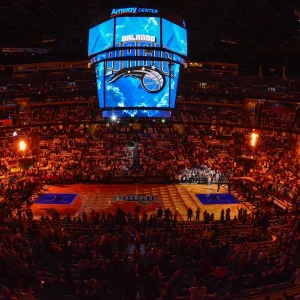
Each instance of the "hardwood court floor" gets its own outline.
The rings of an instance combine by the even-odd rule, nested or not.
[[[243,203],[233,204],[219,204],[203,205],[198,199],[195,194],[218,194],[216,185],[206,186],[208,185],[159,185],[153,184],[143,185],[131,184],[127,185],[123,184],[118,185],[114,184],[75,184],[73,185],[65,185],[47,186],[45,193],[58,194],[79,194],[72,204],[33,204],[32,209],[35,216],[50,214],[52,209],[56,209],[61,215],[69,214],[74,215],[80,214],[84,211],[89,214],[93,209],[96,211],[114,212],[118,206],[127,212],[132,212],[137,205],[140,206],[140,214],[146,212],[149,214],[154,213],[160,205],[164,209],[169,207],[172,212],[178,211],[179,220],[187,220],[187,208],[191,207],[195,213],[198,206],[201,210],[201,220],[204,210],[210,213],[214,213],[216,220],[220,218],[220,214],[222,209],[230,208],[232,217],[237,214],[237,208],[243,206]],[[125,196],[130,195],[141,196],[146,195],[158,197],[159,201],[148,205],[141,205],[137,202],[130,201],[115,201],[114,197],[119,196]],[[219,193],[224,194],[229,193],[222,187]]]

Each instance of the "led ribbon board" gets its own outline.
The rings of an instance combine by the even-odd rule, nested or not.
[[[99,103],[99,107],[117,111],[120,116],[131,116],[144,115],[149,117],[166,115],[166,110],[174,108],[181,64],[184,64],[184,58],[187,54],[186,28],[180,26],[159,17],[157,9],[151,12],[132,7],[122,11],[121,9],[112,10],[111,19],[94,27],[90,30],[89,51],[91,65],[95,65],[95,70]],[[132,14],[129,16],[115,16],[121,14]],[[109,116],[110,112],[105,112],[103,116]],[[144,13],[148,16],[139,16]]]

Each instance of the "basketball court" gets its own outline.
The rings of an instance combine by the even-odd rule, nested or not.
[[[224,187],[217,191],[217,185],[199,185],[195,184],[189,185],[161,185],[149,184],[145,185],[129,184],[120,185],[114,184],[75,184],[73,185],[66,185],[46,186],[43,194],[36,197],[32,209],[35,216],[47,215],[51,214],[52,209],[56,209],[62,215],[68,214],[75,215],[81,214],[84,210],[87,214],[93,210],[101,212],[115,212],[116,208],[120,206],[126,212],[133,211],[136,206],[140,206],[140,215],[146,212],[149,214],[154,213],[160,205],[163,209],[168,208],[173,212],[177,211],[179,216],[179,220],[186,220],[188,207],[192,208],[194,213],[199,206],[202,213],[206,210],[207,212],[215,214],[215,219],[218,220],[222,209],[230,208],[232,217],[238,214],[238,209],[244,205],[240,201],[236,195],[229,194]]]

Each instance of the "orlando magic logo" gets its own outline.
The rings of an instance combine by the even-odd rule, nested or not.
[[[150,93],[158,93],[165,87],[166,81],[165,75],[173,79],[174,75],[174,71],[172,67],[171,57],[163,51],[156,50],[156,37],[154,36],[143,34],[138,34],[134,35],[130,35],[122,36],[122,41],[119,46],[126,49],[122,50],[119,50],[118,57],[129,58],[121,61],[111,59],[106,61],[105,68],[105,76],[112,76],[109,81],[109,83],[113,83],[123,77],[130,77],[139,80],[143,89]],[[116,53],[110,51],[110,57],[112,58]],[[157,56],[158,60],[151,60]],[[133,59],[139,57],[143,59]]]
[[[152,67],[143,66],[139,66],[123,69],[119,71],[111,78],[110,83],[112,83],[119,79],[119,78],[123,76],[128,77],[132,77],[137,79],[140,80],[142,87],[147,91],[151,93],[156,93],[160,91],[164,88],[165,84],[165,79],[164,75],[160,70],[156,69],[155,65],[150,66]]]

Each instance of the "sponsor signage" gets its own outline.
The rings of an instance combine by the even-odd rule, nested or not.
[[[157,9],[147,8],[132,7],[128,7],[126,8],[122,8],[112,9],[111,13],[111,17],[114,17],[119,15],[130,14],[137,14],[141,13],[148,14],[158,14],[158,10]]]
[[[123,195],[121,196],[115,196],[113,199],[114,202],[122,201],[131,202],[136,202],[142,205],[151,205],[155,203],[159,203],[160,202],[160,198],[156,196],[150,195]]]

